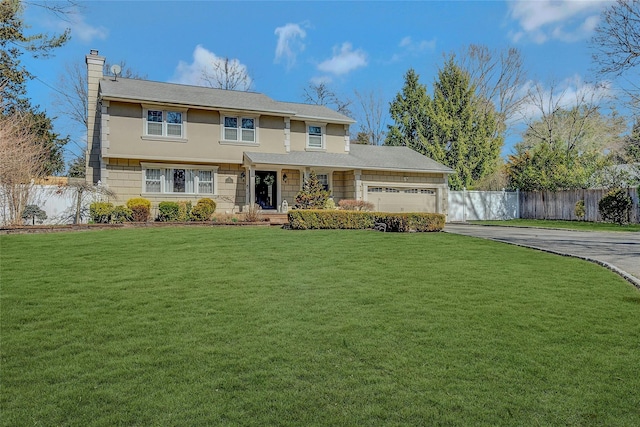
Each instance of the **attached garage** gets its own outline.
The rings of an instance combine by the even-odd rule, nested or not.
[[[367,186],[366,200],[374,204],[376,210],[382,212],[427,212],[431,213],[439,211],[437,204],[437,193],[436,189],[410,187],[396,186],[377,186]]]

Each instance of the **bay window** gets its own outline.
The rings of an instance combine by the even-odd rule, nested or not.
[[[215,183],[217,167],[190,166],[178,165],[175,166],[154,164],[143,164],[143,172],[144,178],[142,192],[147,193],[176,194],[211,195],[215,194],[216,187]]]

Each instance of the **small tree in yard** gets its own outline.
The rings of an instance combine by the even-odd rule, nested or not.
[[[610,221],[622,225],[628,221],[632,205],[632,201],[631,199],[624,189],[614,189],[610,191],[600,200],[598,205],[600,214],[605,221]]]
[[[323,209],[330,195],[329,191],[325,190],[323,186],[319,181],[315,172],[313,170],[307,179],[305,179],[302,190],[296,195],[296,209]]]
[[[31,220],[33,226],[37,220],[39,224],[42,224],[45,219],[47,219],[47,215],[45,211],[41,209],[36,205],[27,205],[24,210],[21,217],[25,220]]]

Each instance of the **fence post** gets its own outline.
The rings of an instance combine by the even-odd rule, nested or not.
[[[520,192],[519,188],[517,189],[516,190],[516,219],[520,219]]]
[[[463,187],[463,222],[466,222],[466,205],[467,201],[466,196],[466,187]]]

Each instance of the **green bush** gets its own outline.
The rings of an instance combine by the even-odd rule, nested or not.
[[[114,206],[111,202],[95,202],[90,204],[90,212],[89,212],[91,220],[95,223],[109,223],[113,214]]]
[[[289,225],[292,229],[372,229],[377,224],[383,223],[387,231],[405,232],[416,231],[420,232],[431,231],[441,231],[444,227],[445,218],[443,214],[420,213],[386,213],[340,210],[293,210],[288,213]]]
[[[191,201],[179,201],[178,204],[179,210],[178,217],[178,221],[182,222],[186,222],[189,221],[192,208],[192,204]]]
[[[159,203],[158,210],[159,211],[158,215],[157,220],[164,222],[177,221],[179,220],[180,212],[180,207],[178,202],[164,201]]]
[[[190,215],[191,220],[196,221],[210,221],[215,211],[216,205],[215,201],[209,198],[204,198],[199,200],[198,200],[197,204],[192,208]]]
[[[150,216],[151,206],[151,202],[147,199],[139,197],[140,198],[133,198],[128,200],[126,204],[128,208],[132,211],[132,215],[133,221],[138,222],[147,222]]]
[[[445,222],[445,218],[443,214],[421,213],[375,213],[376,218],[375,223],[382,223],[386,225],[386,231],[401,232],[423,232],[440,231],[444,228]]]
[[[115,223],[119,223],[130,222],[133,220],[133,215],[131,209],[123,205],[119,205],[113,209],[111,218],[111,222]]]
[[[585,215],[585,204],[584,200],[581,200],[577,201],[574,208],[574,212],[575,216],[579,219],[583,219]]]
[[[604,221],[613,222],[622,225],[629,221],[629,218],[632,206],[632,200],[624,189],[617,188],[610,191],[599,201],[598,206],[600,214]]]

